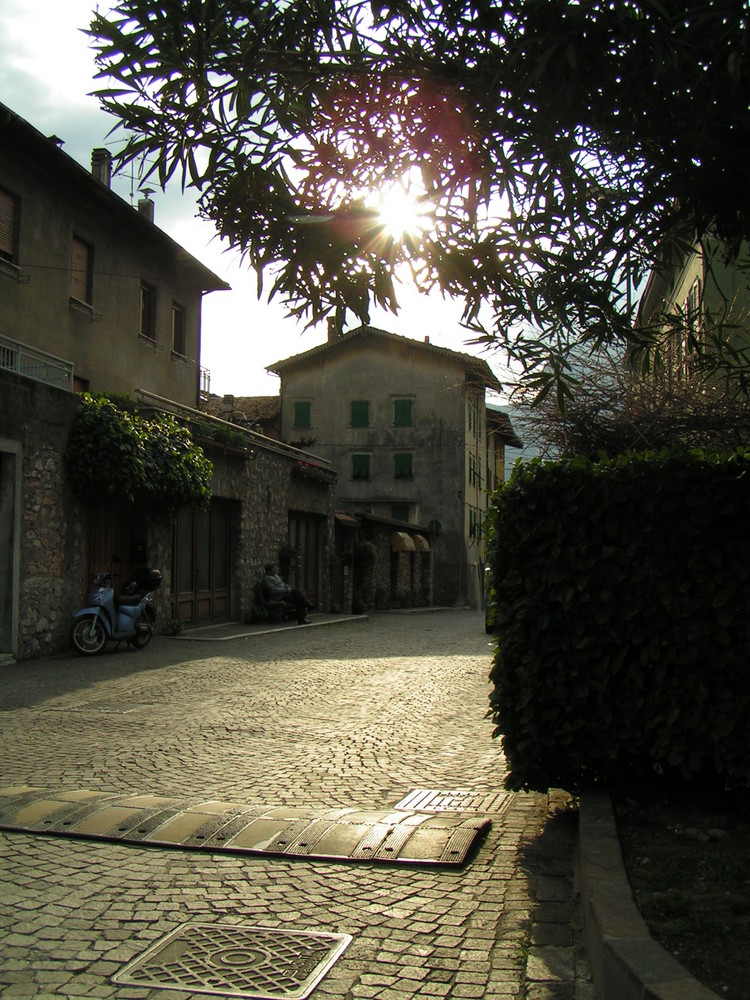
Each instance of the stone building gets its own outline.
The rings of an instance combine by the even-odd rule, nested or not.
[[[186,626],[246,617],[252,605],[254,584],[266,562],[288,547],[294,552],[293,577],[309,589],[321,608],[330,604],[335,540],[333,492],[335,476],[328,464],[224,417],[201,414],[201,304],[204,293],[228,289],[227,285],[156,226],[148,199],[134,209],[109,188],[110,161],[106,151],[95,151],[90,172],[6,106],[0,104],[0,654],[22,659],[54,652],[67,644],[71,610],[83,604],[91,575],[118,556],[119,582],[124,583],[135,566],[146,563],[161,569],[165,581],[158,595],[162,624],[178,618]],[[115,499],[92,496],[87,504],[75,498],[67,480],[63,456],[78,404],[77,390],[129,396],[145,415],[149,410],[168,411],[190,426],[214,466],[210,510],[182,512],[174,521]]]
[[[484,564],[484,519],[488,504],[488,492],[503,476],[505,444],[519,444],[506,415],[488,414],[485,398],[486,390],[501,388],[487,363],[473,356],[433,346],[427,338],[420,342],[365,325],[342,334],[332,329],[327,343],[274,364],[267,369],[281,378],[281,439],[304,447],[328,460],[337,471],[336,504],[339,509],[355,517],[365,514],[392,522],[392,553],[399,555],[400,533],[417,537],[430,546],[433,562],[433,600],[439,604],[480,606]],[[406,588],[406,580],[388,559],[389,590],[393,597]],[[419,565],[419,559],[410,557],[410,566]]]

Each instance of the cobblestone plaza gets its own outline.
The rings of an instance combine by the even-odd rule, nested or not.
[[[486,716],[492,648],[477,612],[445,611],[419,614],[379,614],[370,619],[282,630],[210,643],[160,638],[140,653],[122,649],[91,659],[65,656],[3,667],[0,786],[6,790],[27,786],[65,794],[83,790],[109,795],[243,803],[250,809],[356,810],[388,815],[405,802],[491,821],[465,866],[399,864],[244,855],[231,851],[160,847],[7,829],[0,833],[1,926],[0,983],[3,997],[118,997],[132,1000],[260,993],[213,989],[210,979],[156,984],[122,976],[122,969],[180,928],[215,926],[217,937],[254,928],[346,938],[347,945],[314,986],[314,996],[408,1000],[412,997],[525,997],[529,1000],[588,1000],[590,987],[575,943],[572,845],[575,827],[544,795],[502,795],[505,763]]]

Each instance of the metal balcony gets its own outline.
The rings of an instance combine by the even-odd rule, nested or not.
[[[0,335],[0,368],[23,376],[70,392],[74,392],[74,363],[60,358],[21,342]]]

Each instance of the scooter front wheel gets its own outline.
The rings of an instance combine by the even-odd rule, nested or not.
[[[100,619],[94,615],[88,615],[76,620],[71,629],[71,642],[76,651],[82,655],[96,655],[104,649],[107,639],[106,631]]]

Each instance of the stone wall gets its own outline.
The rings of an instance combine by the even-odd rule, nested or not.
[[[0,370],[0,513],[4,519],[0,555],[0,654],[11,654],[19,660],[48,655],[68,648],[72,612],[80,606],[87,587],[88,508],[74,497],[65,479],[64,452],[78,402],[75,395]],[[290,510],[318,518],[325,527],[319,607],[325,610],[331,602],[331,573],[334,562],[333,499],[334,475],[322,472],[316,476],[300,474],[300,459],[269,442],[247,452],[217,445],[204,447],[214,467],[212,493],[235,503],[230,617],[244,621],[253,605],[253,590],[265,562],[276,559],[280,546],[287,541]],[[165,631],[172,616],[172,524],[152,514],[144,525],[150,564],[161,568],[165,582],[155,596],[158,626]]]
[[[335,479],[332,475],[317,478],[300,474],[299,460],[271,444],[254,446],[249,455],[238,450],[201,442],[214,466],[211,489],[214,496],[238,502],[237,535],[234,540],[233,595],[232,617],[245,621],[252,610],[254,586],[262,575],[265,563],[277,560],[279,548],[288,541],[288,512],[295,511],[318,516],[326,522],[325,553],[322,563],[323,590],[319,604],[320,609],[328,608],[331,600],[331,571],[334,541],[333,522],[333,491]]]
[[[7,488],[13,489],[14,501],[4,510],[12,516],[11,549],[0,554],[3,589],[12,591],[11,612],[13,619],[2,632],[7,637],[0,652],[13,653],[19,660],[57,652],[68,644],[71,611],[79,603],[85,572],[86,513],[68,488],[63,462],[64,450],[78,399],[72,394],[0,371],[0,452],[4,453],[3,474]]]

